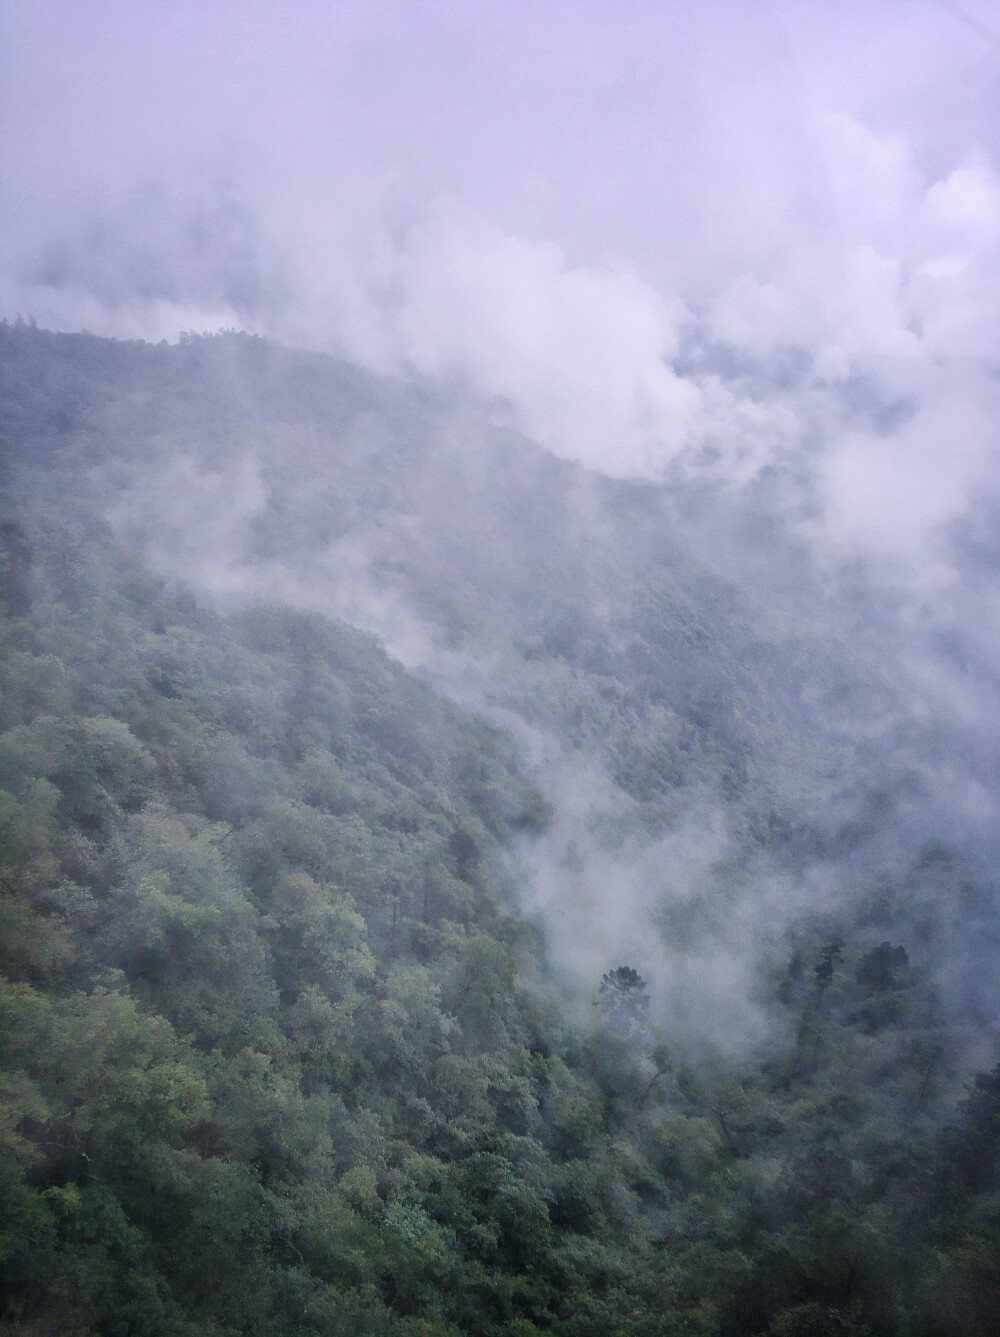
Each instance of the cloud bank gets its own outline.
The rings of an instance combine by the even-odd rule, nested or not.
[[[816,0],[711,0],[707,5],[505,2],[240,4],[6,0],[0,150],[8,206],[0,213],[0,309],[50,326],[152,340],[231,325],[342,356],[374,369],[466,387],[551,451],[611,475],[656,478],[714,499],[694,525],[706,556],[780,586],[798,562],[836,588],[860,571],[893,610],[892,654],[923,709],[964,742],[955,777],[931,777],[971,824],[992,822],[1000,719],[998,572],[1000,369],[1000,35],[987,0],[848,0],[834,7]],[[615,865],[617,908],[596,898],[587,934],[635,933],[647,870],[639,857]],[[589,892],[555,849],[535,869],[535,892],[556,914]],[[342,609],[375,607],[363,551],[336,554]],[[695,883],[712,858],[704,822],[696,849],[682,832],[657,856]],[[190,558],[223,595],[244,576],[198,550]],[[786,543],[748,565],[747,515]],[[249,461],[238,488],[247,515],[261,504],[260,480]],[[422,628],[406,630],[408,663],[426,658]],[[378,615],[407,628],[405,609],[390,599]],[[561,807],[569,830],[586,822],[568,796]],[[589,960],[586,934],[564,948]],[[275,569],[267,589],[287,593],[285,575]],[[188,526],[188,510],[159,523]]]
[[[207,6],[31,5],[8,3],[2,147],[11,208],[0,235],[0,305],[58,326],[153,338],[233,325],[340,353],[376,368],[468,382],[550,449],[610,473],[662,477],[679,468],[744,486],[772,466],[822,456],[808,474],[809,502],[824,537],[916,549],[982,486],[995,462],[990,374],[955,370],[952,394],[941,364],[1000,354],[1000,183],[993,102],[999,53],[984,6],[784,4],[759,10],[719,0],[698,13],[638,3],[623,23],[608,5],[357,6]],[[896,432],[862,430],[843,404],[860,375],[885,409],[907,397],[911,411]]]

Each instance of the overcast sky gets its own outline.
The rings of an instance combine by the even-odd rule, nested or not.
[[[741,527],[727,518],[768,506],[769,533],[792,531],[804,567],[833,583],[856,568],[889,583],[900,622],[886,633],[886,674],[919,686],[949,744],[946,761],[925,777],[941,810],[996,837],[1000,720],[1000,0],[212,0],[0,0],[0,313],[33,315],[41,325],[155,339],[234,325],[389,371],[464,384],[553,451],[610,473],[693,481],[716,501],[696,538],[716,561]],[[203,572],[224,562],[234,490],[229,476],[153,492],[161,527],[179,505],[181,549]],[[653,864],[607,870],[590,854],[605,898],[581,929],[632,953]],[[703,813],[653,854],[687,886],[715,859],[710,816]],[[695,954],[687,971],[722,980],[745,1011],[739,951],[723,951],[723,966]],[[558,808],[584,843],[595,823],[563,793]],[[735,929],[743,938],[775,902],[759,889]],[[263,503],[253,461],[239,462],[251,506]],[[560,915],[560,882],[547,889],[541,863],[533,885]],[[603,804],[574,759],[570,778]],[[562,931],[554,936],[570,955],[587,944]]]
[[[1000,11],[997,0],[711,0],[707,3],[449,0],[298,3],[2,0],[0,308],[60,327],[151,338],[234,325],[348,356],[380,369],[458,378],[505,403],[518,424],[557,451],[618,474],[705,470],[741,487],[776,462],[814,452],[809,513],[822,541],[919,553],[996,475],[997,380],[987,364],[1000,357]],[[877,411],[858,415],[860,383]],[[925,579],[946,579],[931,561]]]

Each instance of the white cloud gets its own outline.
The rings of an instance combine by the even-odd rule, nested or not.
[[[400,264],[401,305],[394,331],[403,361],[430,375],[465,374],[481,392],[510,400],[522,428],[553,450],[612,473],[656,473],[688,439],[698,419],[701,395],[694,385],[681,379],[668,364],[677,349],[677,330],[686,313],[679,299],[663,297],[620,258],[597,265],[569,265],[562,250],[553,243],[532,241],[454,218],[440,206],[409,236]]]
[[[766,269],[742,273],[717,298],[707,316],[716,336],[759,353],[776,346],[803,346],[811,352],[824,375],[844,374],[858,357],[893,355],[994,355],[1000,348],[995,317],[1000,239],[1000,180],[983,150],[972,151],[944,177],[927,185],[915,164],[912,149],[900,133],[880,138],[852,119],[840,115],[828,122],[824,148],[834,208],[830,225],[814,233],[806,230]]]
[[[0,224],[0,302],[46,323],[149,338],[234,324],[390,369],[464,378],[484,394],[507,400],[518,424],[556,451],[612,473],[659,474],[682,466],[740,488],[793,458],[810,496],[817,543],[903,545],[910,554],[992,467],[990,413],[962,409],[967,380],[946,392],[935,367],[941,359],[1000,355],[1000,179],[996,173],[995,49],[941,6],[800,3],[752,9],[718,0],[691,14],[640,1],[628,26],[601,0],[577,10],[441,3],[422,8],[302,5],[291,18],[221,0],[163,10],[140,1],[128,19],[12,0],[7,19],[10,75],[1,140],[10,192],[20,203]],[[885,358],[911,363],[909,424],[859,427],[836,385],[863,373],[886,402],[900,392]],[[754,374],[673,361],[689,332],[730,345],[734,364],[759,364]],[[769,371],[791,347],[812,367],[790,379]]]
[[[951,580],[945,552],[939,540],[944,526],[966,509],[978,484],[994,475],[997,459],[999,395],[995,384],[976,367],[936,366],[921,363],[884,368],[883,384],[913,394],[917,411],[888,435],[860,429],[845,430],[823,456],[818,476],[823,506],[822,533],[815,536],[838,553],[850,549],[909,561],[912,578],[925,590]]]

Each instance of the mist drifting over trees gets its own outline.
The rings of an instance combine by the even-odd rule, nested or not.
[[[628,1337],[968,1337],[1000,1331],[1000,1006],[997,379],[1000,216],[995,90],[1000,34],[983,3],[823,7],[804,2],[769,6],[371,6],[6,5],[2,162],[13,200],[0,226],[0,1331],[11,1336],[264,1333]]]

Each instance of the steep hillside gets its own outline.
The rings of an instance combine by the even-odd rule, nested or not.
[[[3,466],[0,769],[1,1331],[17,1334],[628,1334],[972,1334],[997,1330],[998,1083],[990,1052],[990,979],[950,989],[961,932],[988,955],[997,929],[985,852],[942,835],[924,773],[936,743],[914,721],[888,651],[854,625],[850,606],[814,602],[742,589],[693,554],[671,489],[610,482],[561,462],[495,424],[493,410],[236,335],[154,347],[5,327],[1,332]]]
[[[920,722],[893,624],[873,586],[839,597],[813,574],[801,548],[744,544],[742,585],[697,555],[685,517],[705,501],[680,489],[608,480],[555,458],[497,424],[502,413],[462,396],[377,378],[319,355],[297,353],[245,336],[225,335],[154,347],[21,329],[4,332],[4,415],[12,456],[11,488],[36,514],[110,525],[122,547],[170,582],[181,581],[222,609],[267,599],[342,618],[379,636],[391,653],[445,692],[513,731],[554,814],[548,840],[529,849],[521,873],[523,906],[560,931],[551,947],[567,987],[588,993],[611,956],[633,955],[657,981],[660,1008],[678,1010],[683,996],[715,979],[704,1013],[718,1037],[745,1030],[746,970],[698,969],[690,979],[656,929],[663,917],[685,921],[684,961],[714,957],[722,920],[740,925],[730,954],[743,958],[745,941],[782,931],[801,910],[879,897],[891,907],[897,885],[922,883],[924,863],[947,858],[957,882],[987,879],[990,860],[944,816],[937,775],[950,744]],[[935,927],[932,912],[920,921],[928,952],[945,961],[961,915]],[[590,901],[596,935],[568,930],[575,906]],[[996,1011],[996,991],[973,986],[970,1006]],[[750,581],[762,553],[782,578]],[[953,981],[955,995],[968,993],[974,973]],[[979,923],[962,950],[975,951],[984,927]]]

